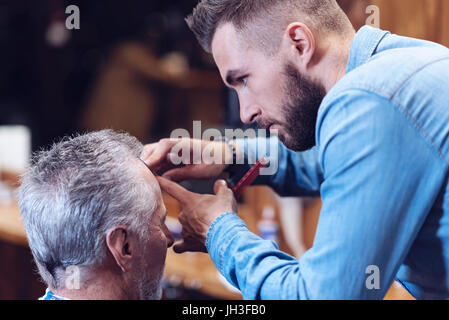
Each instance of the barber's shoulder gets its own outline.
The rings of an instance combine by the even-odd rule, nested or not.
[[[418,61],[414,56],[415,50],[413,53],[402,48],[400,51],[390,50],[377,54],[364,64],[351,71],[344,75],[328,93],[321,104],[319,112],[319,120],[324,120],[330,111],[338,111],[335,109],[346,109],[351,106],[357,101],[361,101],[365,98],[384,100],[382,99],[391,100],[400,87],[410,78],[417,69],[425,63],[425,61]]]
[[[443,46],[430,42],[415,40],[421,45],[399,48],[391,48],[375,54],[367,62],[348,73],[339,81],[329,93],[330,98],[343,90],[354,89],[365,90],[390,99],[406,83],[412,79],[418,77],[424,77],[421,71],[430,66],[441,61],[449,58],[449,49]],[[441,70],[442,74],[448,70]]]
[[[340,81],[324,98],[319,110],[317,125],[318,126],[324,121],[341,121],[341,117],[347,119],[350,114],[355,111],[362,111],[364,108],[384,105],[390,103],[389,96],[383,91],[377,87],[369,84],[351,79],[355,73],[350,76]]]
[[[379,118],[390,118],[391,114],[395,110],[392,106],[392,101],[381,93],[366,87],[354,86],[349,86],[330,92],[324,99],[318,114],[316,127],[317,141],[322,144],[342,132],[358,135],[358,130],[362,127],[366,128],[372,126],[372,122]]]

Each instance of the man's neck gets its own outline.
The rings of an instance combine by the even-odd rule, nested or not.
[[[80,283],[80,289],[70,289],[64,286],[58,289],[48,288],[55,295],[59,297],[74,300],[118,300],[135,299],[135,297],[131,297],[127,291],[123,286],[123,282],[115,275],[106,272],[92,277],[87,281]]]

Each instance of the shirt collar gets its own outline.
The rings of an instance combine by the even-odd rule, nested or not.
[[[44,296],[38,299],[41,300],[69,300],[69,299],[59,296],[55,295],[47,288]]]
[[[351,48],[347,66],[346,73],[348,73],[360,66],[364,64],[372,57],[380,43],[383,39],[389,32],[374,28],[370,26],[363,26],[357,33],[353,41]]]

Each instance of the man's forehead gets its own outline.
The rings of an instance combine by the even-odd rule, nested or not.
[[[137,163],[139,167],[140,171],[144,178],[146,182],[146,183],[150,184],[151,187],[156,193],[161,194],[161,192],[159,184],[155,176],[149,167],[140,159]]]

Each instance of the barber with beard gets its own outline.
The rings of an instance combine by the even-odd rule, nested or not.
[[[225,84],[238,92],[243,123],[258,123],[260,128],[279,132],[278,172],[270,176],[260,176],[256,183],[270,186],[282,196],[321,196],[323,205],[313,247],[298,260],[280,251],[273,242],[264,240],[249,231],[244,221],[239,218],[235,198],[223,180],[215,184],[215,195],[199,195],[186,190],[176,183],[183,180],[216,178],[228,170],[233,180],[238,182],[250,165],[198,164],[173,167],[169,156],[183,145],[192,146],[197,143],[238,160],[257,154],[257,139],[245,139],[223,142],[166,139],[146,147],[142,159],[155,171],[169,168],[158,180],[163,190],[178,199],[182,206],[183,241],[174,246],[175,252],[196,251],[208,252],[218,269],[230,283],[241,290],[245,299],[382,299],[395,278],[415,297],[421,299],[449,299],[449,174],[449,50],[437,44],[399,36],[366,26],[356,33],[345,15],[334,0],[202,0],[186,20],[203,48],[212,54]],[[266,142],[278,143],[274,136]]]

